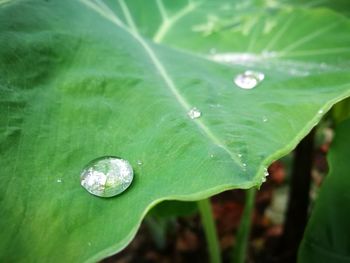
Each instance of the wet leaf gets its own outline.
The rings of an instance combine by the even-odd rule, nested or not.
[[[144,5],[138,1],[52,1],[0,1],[0,157],[1,177],[0,200],[1,226],[0,262],[94,262],[123,249],[134,236],[144,216],[151,207],[164,200],[198,200],[228,189],[258,187],[264,179],[264,169],[274,160],[291,151],[302,137],[306,135],[334,103],[350,95],[349,63],[350,59],[350,23],[345,17],[325,9],[309,9],[262,6],[255,6],[253,2],[209,1],[198,2],[174,1],[148,1]],[[80,173],[87,163],[102,156],[117,156],[130,162],[134,171],[134,182],[124,193],[114,198],[104,199],[90,195],[80,185]],[[264,80],[253,89],[245,90],[234,85],[234,78],[247,70],[264,73]],[[192,119],[188,114],[194,107],[202,114]]]

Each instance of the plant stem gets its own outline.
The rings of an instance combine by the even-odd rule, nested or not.
[[[313,161],[314,139],[315,129],[313,129],[299,144],[296,148],[290,185],[289,201],[284,226],[284,232],[278,249],[279,253],[284,252],[280,256],[284,262],[296,262],[297,255],[297,251],[303,235],[303,233],[307,223],[309,203],[309,196],[311,180],[311,173]]]
[[[221,259],[218,238],[216,228],[212,212],[210,201],[210,199],[206,199],[198,201],[198,205],[202,222],[204,229],[205,234],[211,263],[220,263]]]
[[[236,243],[235,248],[234,246],[232,261],[230,262],[239,263],[244,263],[245,261],[249,238],[250,234],[252,217],[254,207],[256,190],[255,188],[251,188],[246,191],[246,196],[245,205],[243,213],[241,217],[240,223],[237,234]]]

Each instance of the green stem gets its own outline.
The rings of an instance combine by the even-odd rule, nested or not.
[[[251,224],[255,198],[256,190],[255,188],[251,188],[246,191],[246,196],[245,205],[243,213],[241,217],[239,228],[237,233],[236,244],[233,251],[233,255],[232,260],[231,262],[238,263],[244,263],[245,261],[247,250],[250,233],[251,228]]]
[[[220,251],[219,246],[216,228],[212,212],[210,201],[210,199],[206,199],[198,201],[198,205],[202,222],[207,242],[209,252],[210,260],[211,263],[220,263],[221,261]]]

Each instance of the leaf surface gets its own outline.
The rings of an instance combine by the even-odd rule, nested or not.
[[[228,189],[258,187],[263,181],[265,168],[272,161],[291,151],[334,103],[350,95],[349,63],[350,59],[350,23],[346,18],[324,9],[308,10],[247,5],[225,1],[190,2],[182,1],[147,1],[142,4],[138,1],[1,1],[0,6],[0,162],[2,181],[0,195],[1,230],[0,261],[13,262],[92,262],[122,250],[133,237],[143,217],[152,206],[164,200],[198,200]],[[104,155],[116,155],[128,160],[134,168],[135,178],[130,188],[120,196],[108,199],[98,198],[87,193],[80,185],[79,178],[82,168],[91,160]],[[266,79],[253,90],[243,90],[233,84],[233,78],[248,69],[262,71]],[[200,118],[191,120],[186,113],[195,106],[203,113]]]

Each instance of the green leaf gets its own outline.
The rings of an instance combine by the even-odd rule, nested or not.
[[[0,2],[0,159],[1,175],[0,198],[1,227],[0,262],[93,262],[123,249],[134,236],[142,219],[150,208],[164,200],[198,200],[228,189],[258,187],[264,179],[264,170],[270,162],[291,151],[302,137],[306,135],[332,105],[350,95],[349,63],[350,59],[350,21],[332,11],[277,8],[238,2],[230,6],[231,1],[205,1],[201,2],[167,1],[163,6],[161,1],[109,1],[71,0],[53,1],[15,0]],[[119,156],[129,161],[134,168],[135,178],[130,188],[120,196],[108,199],[92,196],[80,186],[79,178],[81,170],[91,160],[104,155]],[[265,72],[265,80],[253,90],[243,90],[233,84],[233,77],[248,69]],[[200,118],[192,120],[186,114],[192,107],[196,107],[203,113]]]
[[[158,204],[149,211],[150,215],[157,218],[164,218],[180,216],[188,216],[193,214],[198,211],[198,207],[197,202],[193,202],[173,201],[165,201]]]
[[[332,262],[336,263],[345,262],[349,262],[350,258],[350,227],[349,223],[350,207],[350,197],[348,193],[350,186],[350,182],[349,178],[350,172],[348,160],[350,153],[350,119],[339,125],[336,131],[336,135],[331,147],[328,157],[330,168],[329,174],[323,183],[313,211],[305,232],[304,237],[299,252],[299,262],[305,262],[310,263],[315,262],[319,263],[326,262]]]
[[[350,117],[350,98],[348,98],[336,104],[332,109],[332,116],[335,122],[335,123],[339,123]]]
[[[313,1],[307,0],[298,0],[293,4],[301,4],[304,6],[312,8],[325,7],[330,8],[334,10],[347,16],[349,16],[350,14],[350,6],[348,0],[317,0]]]

